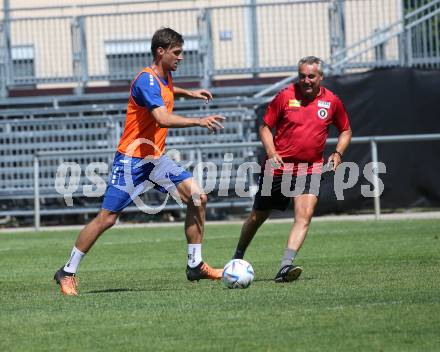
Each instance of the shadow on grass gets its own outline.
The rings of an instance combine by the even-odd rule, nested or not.
[[[272,282],[275,280],[272,278],[258,278],[260,279],[255,279],[252,281],[257,282]]]
[[[83,292],[80,293],[82,294],[95,294],[108,293],[131,292],[150,292],[169,291],[173,291],[180,290],[174,287],[172,288],[148,288],[150,289],[144,288],[115,288],[109,289],[95,290]]]
[[[270,278],[258,278],[254,279],[254,282],[274,282],[274,278],[272,277]],[[315,278],[313,277],[302,277],[297,280],[299,281],[304,281],[315,280]]]

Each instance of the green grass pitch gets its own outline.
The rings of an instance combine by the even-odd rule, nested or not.
[[[83,261],[79,273],[79,297],[63,297],[52,279],[54,272],[65,262],[78,232],[0,233],[0,351],[358,351],[440,351],[440,222],[433,220],[406,220],[402,221],[317,222],[312,224],[308,237],[296,261],[305,268],[298,282],[276,285],[272,280],[278,268],[290,224],[268,223],[257,234],[245,258],[252,263],[257,277],[249,289],[243,290],[228,290],[219,282],[204,281],[191,283],[185,279],[186,249],[182,226],[148,228],[114,229],[104,234]],[[207,225],[203,250],[204,259],[213,266],[222,266],[232,257],[241,225]]]

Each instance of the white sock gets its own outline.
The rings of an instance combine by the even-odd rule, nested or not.
[[[85,255],[86,254],[82,252],[74,246],[72,250],[70,258],[66,264],[63,269],[66,272],[75,274],[77,272],[79,265],[81,261]]]
[[[201,251],[201,244],[188,244],[188,266],[192,268],[193,268],[200,264],[202,260]]]

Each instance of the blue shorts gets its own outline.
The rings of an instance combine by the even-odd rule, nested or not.
[[[147,159],[131,157],[125,155],[117,152],[113,161],[112,170],[104,197],[102,208],[114,212],[119,212],[132,203],[134,199],[147,190],[153,188],[165,193],[175,190],[176,186],[184,180],[192,177],[192,174],[177,164],[167,156],[164,155],[157,159]]]

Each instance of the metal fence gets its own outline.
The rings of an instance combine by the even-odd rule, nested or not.
[[[405,15],[406,31],[405,43],[406,49],[408,66],[415,66],[432,68],[433,67],[438,68],[440,60],[440,1],[430,2],[426,0],[409,0],[407,4],[409,13]]]
[[[42,15],[38,9],[10,10],[0,23],[0,70],[3,96],[7,93],[7,89],[17,85],[74,84],[80,92],[85,85],[132,79],[137,70],[151,62],[149,48],[152,35],[158,27],[169,25],[185,36],[185,59],[176,74],[176,79],[197,80],[207,87],[215,76],[237,74],[256,74],[276,72],[291,72],[299,58],[310,53],[326,59],[335,72],[339,72],[343,69],[353,69],[402,65],[439,65],[439,0],[414,1],[411,7],[407,0],[320,0],[284,1],[264,3],[253,0],[242,3],[235,1],[230,6],[174,8],[158,10],[147,3],[139,5],[135,11],[121,11],[110,6],[94,13],[84,12],[66,15],[53,15],[67,11],[52,11],[52,15]]]
[[[414,67],[440,67],[440,58],[438,53],[440,42],[440,1],[416,0],[411,7],[411,1],[404,1],[404,7],[402,7],[402,18],[395,21],[391,21],[384,26],[378,26],[375,31],[357,41],[352,42],[334,51],[330,59],[330,70],[339,73],[348,68],[364,67],[368,66],[373,67],[403,66]]]
[[[373,173],[372,177],[374,204],[374,212],[376,220],[380,219],[381,212],[380,201],[379,172],[378,143],[414,142],[440,140],[440,134],[427,134],[424,135],[369,136],[361,137],[354,137],[351,142],[353,144],[369,144],[371,153],[372,169]],[[218,154],[223,163],[228,157],[223,157],[230,153],[237,153],[243,157],[234,160],[242,163],[245,161],[251,161],[255,162],[255,148],[261,148],[261,142],[242,142],[240,143],[204,144],[197,146],[182,146],[180,149],[184,151],[190,151],[193,156],[196,165],[204,161],[209,160],[209,154]],[[40,197],[41,193],[40,176],[41,172],[40,167],[42,160],[46,159],[73,156],[78,155],[78,151],[74,152],[37,152],[34,156],[34,210],[22,212],[23,214],[34,215],[34,224],[37,231],[40,226],[40,219],[42,214],[92,213],[97,212],[100,208],[83,208],[83,207],[56,209],[40,209]],[[253,179],[253,175],[256,171],[251,168],[247,168],[245,173],[236,172],[239,167],[235,166],[236,176],[231,182],[233,185],[239,182],[243,184],[248,184],[249,192],[237,202],[233,202],[230,198],[224,198],[223,201],[210,206],[221,208],[230,208],[234,206],[246,207],[251,205],[253,196],[252,189],[255,185]],[[206,185],[209,181],[199,168],[195,174],[201,185]],[[91,156],[97,153],[113,153],[113,150],[93,150],[83,152],[82,156]],[[221,182],[222,175],[216,172],[216,176],[213,182],[217,184]],[[337,143],[337,138],[329,138],[326,144],[333,145]],[[179,208],[179,205],[167,205],[163,209],[172,209]],[[131,207],[126,211],[139,211],[140,209],[136,207]],[[243,158],[244,154],[248,157]]]
[[[20,148],[15,147],[9,157],[2,155],[1,180],[2,187],[0,191],[3,201],[18,200],[22,198],[34,200],[34,209],[25,208],[21,205],[19,209],[0,210],[0,216],[34,216],[35,226],[39,228],[41,215],[52,215],[81,214],[98,212],[99,208],[96,204],[104,192],[96,193],[96,187],[104,189],[115,148],[102,145],[96,150],[96,140],[92,140],[89,144],[84,140],[80,143],[82,148],[74,151],[65,144],[65,138],[70,139],[69,146],[78,143],[74,136],[80,134],[79,129],[73,134],[59,128],[62,124],[58,124],[50,131],[52,142],[40,144],[45,138],[38,130],[38,124],[28,127],[27,132],[18,127],[2,131],[12,139],[8,142],[13,142],[15,131],[22,139]],[[193,172],[201,185],[210,185],[220,192],[220,184],[225,177],[229,179],[226,193],[222,194],[218,201],[209,205],[213,208],[249,207],[252,202],[252,191],[255,187],[256,170],[254,170],[261,142],[244,141],[250,136],[241,129],[237,129],[226,144],[223,138],[216,139],[212,136],[195,140],[191,137],[185,136],[187,141],[193,141],[194,145],[182,144],[169,145],[169,149],[176,148],[180,153],[171,155]],[[440,140],[440,134],[379,136],[354,137],[351,144],[369,144],[373,166],[374,210],[376,219],[380,219],[380,196],[378,174],[378,144],[387,143],[429,141]],[[57,174],[62,163],[75,163],[76,168],[71,169],[67,178],[75,176],[76,181],[68,181],[68,188],[73,187],[69,196],[77,200],[74,207],[66,207],[54,201],[49,208],[47,200],[51,198],[60,200],[66,195],[57,188]],[[163,201],[154,191],[143,194],[143,199],[148,203],[154,205]],[[104,134],[108,133],[108,125],[98,125],[91,119],[87,128],[101,130]],[[238,197],[234,193],[237,183],[250,190],[244,197]],[[202,163],[215,168],[218,172],[210,174],[208,169],[196,167]],[[179,204],[168,204],[163,208],[166,210],[179,209]],[[84,203],[85,189],[93,200],[89,203]],[[337,144],[337,139],[328,139],[328,144]],[[140,211],[137,207],[132,206],[126,211]],[[42,199],[44,199],[46,206],[40,209]],[[84,145],[90,147],[95,149],[84,149]],[[246,118],[241,120],[240,125],[243,125]],[[63,150],[56,150],[63,146],[67,148]],[[31,150],[36,152],[31,155]],[[242,116],[236,112],[236,116]]]

